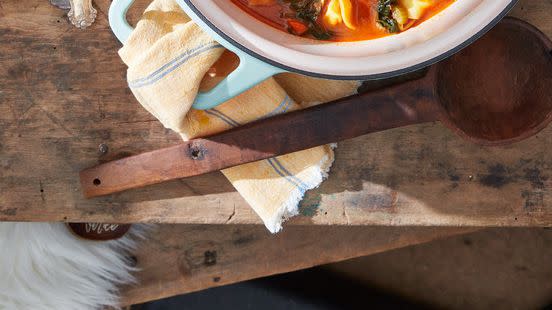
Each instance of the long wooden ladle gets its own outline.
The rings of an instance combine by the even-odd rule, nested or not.
[[[197,175],[279,155],[289,153],[378,131],[408,125],[434,121],[440,121],[467,140],[484,145],[504,145],[529,137],[545,127],[552,120],[552,43],[545,35],[529,24],[515,19],[506,19],[478,41],[447,60],[433,66],[423,78],[372,92],[345,98],[303,110],[256,122],[208,137],[192,140],[179,145],[110,162],[82,171],[80,177],[85,197],[99,196],[169,180]]]

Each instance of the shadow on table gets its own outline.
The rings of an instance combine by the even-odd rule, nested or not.
[[[353,279],[338,275],[322,268],[313,268],[305,270],[210,289],[135,306],[131,309],[140,310],[203,309],[302,309],[306,310],[329,309],[367,309],[372,308],[395,309],[426,309],[427,307],[369,286],[357,282]]]

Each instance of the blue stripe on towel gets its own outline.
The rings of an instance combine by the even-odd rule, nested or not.
[[[190,59],[207,51],[218,48],[223,48],[223,46],[217,43],[210,43],[190,50],[186,51],[169,62],[165,64],[155,71],[149,75],[143,78],[137,79],[129,82],[129,86],[132,88],[138,88],[153,84],[182,65],[186,63]]]
[[[255,119],[255,121],[264,119],[268,118],[287,112],[292,102],[288,96],[286,95],[282,102],[273,110],[265,115]]]
[[[270,158],[266,160],[272,167],[274,171],[286,180],[291,184],[298,188],[303,195],[308,189],[308,185],[300,179],[294,175],[289,172],[278,159],[274,158]],[[240,123],[232,119],[232,118],[218,110],[214,109],[206,110],[204,111],[208,114],[214,116],[218,118],[232,127],[237,127],[241,125]],[[291,101],[287,95],[284,99],[276,109],[268,114],[266,115],[276,112],[276,114],[284,113],[289,108]],[[266,116],[262,118],[266,118]]]
[[[206,113],[217,117],[229,125],[233,127],[237,127],[241,125],[240,123],[234,120],[225,114],[215,109],[211,109],[209,110],[205,110]]]
[[[291,101],[289,97],[289,96],[286,95],[282,102],[272,111],[267,114],[259,119],[263,119],[275,116],[276,115],[284,113],[288,110],[291,105]]]
[[[266,160],[271,166],[272,166],[273,170],[291,184],[297,187],[301,192],[302,193],[306,192],[307,188],[302,186],[300,183],[302,183],[299,179],[295,178],[292,177],[281,171],[278,166],[282,167],[281,166],[281,165],[282,164],[278,165],[274,162],[275,158],[270,158]],[[295,179],[299,180],[300,184],[296,182]]]
[[[161,66],[160,68],[153,72],[149,75],[143,78],[141,78],[131,81],[132,83],[143,82],[149,79],[150,79],[161,72],[169,66],[173,64],[177,61],[192,54],[197,51],[202,49],[208,46],[212,46],[217,43],[212,42],[208,44],[204,44],[194,48],[185,51],[181,54],[167,63]]]
[[[287,175],[294,180],[302,187],[306,189],[307,187],[308,189],[308,185],[304,183],[301,179],[298,178],[287,170],[277,158],[272,158],[272,159],[279,168]]]

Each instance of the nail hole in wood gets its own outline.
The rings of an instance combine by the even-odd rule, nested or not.
[[[217,261],[217,251],[215,250],[209,250],[204,252],[204,265],[207,266],[211,266],[216,265]]]
[[[200,147],[192,147],[189,151],[189,155],[192,159],[197,160],[202,160],[204,157],[204,152],[202,148]]]
[[[93,184],[97,186],[99,186],[101,184],[101,180],[97,178],[93,180]]]
[[[106,145],[108,144],[103,143],[99,145],[99,153],[103,155],[107,153],[109,149],[110,148]]]

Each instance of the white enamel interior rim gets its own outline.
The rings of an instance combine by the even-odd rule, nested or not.
[[[297,37],[273,28],[257,20],[241,10],[228,0],[189,0],[193,5],[217,28],[239,44],[259,55],[276,62],[292,68],[317,74],[340,76],[359,76],[376,75],[400,70],[418,65],[441,55],[469,40],[491,22],[510,5],[511,0],[457,0],[448,8],[417,27],[396,35],[373,40],[353,42],[323,42]]]

